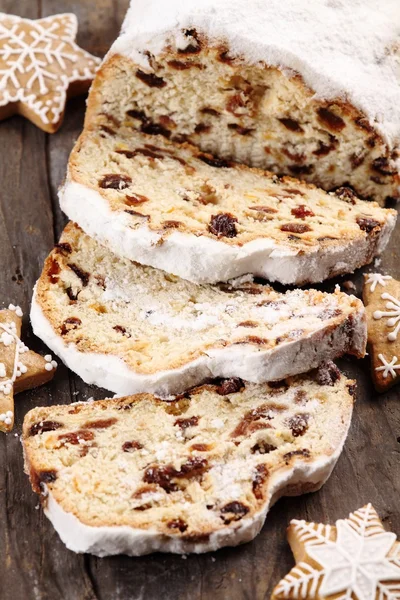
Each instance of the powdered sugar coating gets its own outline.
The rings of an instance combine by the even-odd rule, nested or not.
[[[189,42],[181,33],[182,29],[195,28],[212,40],[229,42],[230,54],[242,56],[250,63],[264,62],[288,72],[301,74],[306,84],[315,91],[318,98],[348,100],[363,112],[392,147],[400,140],[400,114],[398,60],[398,43],[400,36],[400,5],[397,0],[387,0],[383,3],[378,0],[310,0],[301,3],[296,0],[270,0],[264,3],[257,0],[221,0],[216,4],[215,0],[169,0],[135,0],[130,7],[119,39],[114,44],[110,52],[126,54],[145,67],[148,61],[143,51],[148,50],[157,55],[169,40],[174,41],[179,48]]]

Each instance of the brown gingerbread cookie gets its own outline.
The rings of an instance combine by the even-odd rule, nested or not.
[[[14,394],[42,385],[53,378],[57,364],[49,354],[43,357],[27,348],[20,338],[22,319],[22,312],[20,307],[10,304],[8,309],[0,311],[0,431],[9,431],[13,428],[14,416]]]
[[[368,329],[368,345],[371,358],[372,376],[375,388],[379,392],[384,392],[398,382],[400,378],[400,282],[387,275],[376,273],[365,275],[363,294],[363,299],[366,306]]]
[[[307,522],[303,520],[292,520],[288,529],[288,540],[297,564],[274,589],[271,600],[295,599],[312,600],[394,600],[400,598],[400,545],[394,533],[386,532],[373,506],[369,504],[349,515],[348,519],[338,520],[334,526]]]
[[[17,113],[23,115],[44,131],[54,133],[62,123],[67,98],[87,91],[101,60],[78,47],[75,41],[78,24],[75,14],[60,14],[37,20],[24,19],[17,16],[0,13],[0,120]]]

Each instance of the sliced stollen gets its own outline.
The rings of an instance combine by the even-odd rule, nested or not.
[[[90,235],[109,247],[117,254],[138,262],[160,268],[196,283],[214,283],[249,273],[285,284],[310,284],[351,271],[368,263],[385,248],[396,221],[397,211],[381,209],[377,204],[359,200],[350,188],[341,188],[330,194],[304,182],[217,159],[187,144],[175,144],[158,135],[151,136],[134,130],[135,119],[128,115],[122,126],[101,114],[92,125],[85,130],[70,157],[67,180],[60,192],[60,203],[63,211]]]
[[[313,290],[294,290],[281,295],[269,287],[251,283],[215,286],[194,284],[158,270],[121,259],[70,223],[66,228],[58,244],[47,259],[33,297],[31,315],[34,332],[74,371],[88,383],[94,383],[122,395],[144,391],[164,395],[179,393],[211,377],[239,377],[256,383],[275,380],[309,370],[325,360],[347,352],[359,357],[364,355],[366,343],[365,310],[361,301],[338,291],[332,295]]]
[[[249,541],[260,531],[270,506],[282,495],[297,495],[319,489],[329,476],[339,456],[349,428],[353,404],[354,382],[346,379],[333,363],[326,363],[317,372],[269,385],[248,384],[238,379],[224,380],[194,389],[174,401],[163,402],[148,394],[95,402],[32,409],[25,417],[23,435],[26,471],[30,477],[33,489],[40,494],[45,512],[67,547],[76,552],[88,552],[101,556],[121,553],[139,555],[157,551],[181,553],[204,552]]]
[[[121,122],[131,113],[137,126],[146,131],[160,131],[171,138],[189,141],[225,160],[233,160],[279,173],[298,176],[328,190],[350,184],[360,196],[383,203],[400,197],[400,166],[399,39],[400,5],[398,0],[354,0],[350,3],[288,0],[218,0],[169,0],[133,0],[120,36],[113,45],[97,75],[89,96],[86,126],[100,113],[105,112]]]

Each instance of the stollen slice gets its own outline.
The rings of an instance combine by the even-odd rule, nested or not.
[[[34,331],[67,365],[88,383],[94,383],[121,395],[144,391],[164,395],[178,393],[202,382],[208,377],[239,377],[256,383],[281,379],[287,376],[308,371],[323,361],[347,353],[360,357],[364,355],[366,343],[365,309],[357,298],[339,292],[328,294],[313,290],[296,290],[281,294],[266,286],[236,281],[231,285],[214,286],[206,285],[199,286],[162,271],[140,265],[118,257],[70,223],[66,228],[59,243],[47,259],[32,300],[31,319]]]
[[[350,184],[362,197],[375,199],[382,203],[400,197],[399,146],[400,134],[399,71],[400,54],[399,39],[400,6],[398,0],[352,0],[350,11],[348,2],[312,0],[267,0],[201,0],[156,0],[148,1],[132,0],[120,35],[111,48],[97,74],[89,95],[86,127],[99,114],[107,112],[113,119],[123,121],[128,113],[135,119],[135,125],[146,131],[157,131],[176,139],[185,139],[225,160],[233,159],[239,162],[303,178],[328,190]]]
[[[87,233],[106,245],[118,255],[162,269],[197,283],[214,283],[249,273],[285,284],[310,284],[349,272],[368,263],[385,248],[396,221],[397,211],[382,208],[376,203],[360,200],[349,187],[343,187],[330,194],[314,186],[289,177],[280,178],[276,175],[218,159],[187,144],[174,144],[160,135],[149,135],[135,130],[134,121],[129,115],[119,127],[102,114],[85,130],[70,157],[67,180],[60,192],[61,209]]]
[[[348,431],[353,407],[354,382],[346,379],[333,363],[326,363],[316,372],[282,381],[277,385],[246,383],[238,379],[223,380],[194,389],[174,401],[164,402],[148,394],[95,402],[36,408],[26,415],[23,432],[26,471],[29,475],[34,491],[40,494],[44,510],[67,547],[76,552],[88,552],[101,556],[121,553],[139,555],[160,551],[179,553],[204,552],[249,541],[260,531],[270,506],[282,495],[297,495],[319,489],[329,476],[339,456]]]

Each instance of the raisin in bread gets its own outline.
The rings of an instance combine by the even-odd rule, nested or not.
[[[249,273],[285,284],[315,283],[336,275],[350,272],[367,263],[384,249],[396,222],[396,212],[358,199],[349,188],[341,188],[334,194],[329,194],[313,186],[288,177],[280,178],[270,173],[218,160],[187,144],[181,145],[172,143],[161,136],[153,136],[133,131],[128,118],[120,128],[101,114],[81,137],[71,156],[68,179],[60,194],[61,207],[67,215],[89,234],[108,246],[117,254],[167,271],[197,283],[212,283]]]
[[[353,404],[354,382],[347,380],[331,362],[323,366],[317,373],[282,381],[276,385],[256,385],[233,379],[196,388],[175,401],[164,402],[146,394],[111,400],[32,409],[24,419],[23,436],[26,465],[34,491],[40,493],[45,512],[68,548],[77,552],[88,552],[101,556],[120,553],[139,555],[159,550],[179,553],[208,551],[249,541],[260,531],[270,505],[283,495],[295,495],[319,489],[329,476],[342,448],[350,422]]]
[[[365,308],[360,300],[340,292],[329,294],[314,290],[296,290],[281,294],[269,287],[248,283],[217,286],[193,284],[164,272],[119,258],[80,230],[76,225],[69,223],[57,245],[46,261],[33,298],[31,316],[34,331],[67,365],[88,383],[94,383],[122,395],[142,391],[167,395],[181,392],[209,377],[225,377],[238,376],[253,382],[265,382],[308,371],[324,360],[348,352],[357,356],[364,356],[366,340]]]
[[[400,19],[399,0],[354,0],[350,3],[288,0],[259,1],[223,0],[216,3],[212,0],[134,1],[128,14],[121,35],[112,48],[97,76],[90,95],[86,125],[90,124],[95,115],[104,112],[122,123],[128,117],[135,126],[149,133],[163,133],[168,137],[188,140],[223,159],[232,159],[279,173],[299,176],[327,190],[350,184],[361,197],[378,200],[383,206],[385,199],[399,198],[400,168],[399,151],[400,129],[398,24]]]

